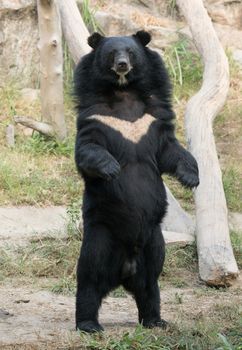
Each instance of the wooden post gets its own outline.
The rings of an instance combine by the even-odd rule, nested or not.
[[[15,145],[15,132],[14,125],[10,124],[6,127],[6,137],[7,145],[10,147],[14,147]]]
[[[224,104],[227,96],[229,85],[229,72],[228,61],[223,49],[218,39],[202,0],[177,0],[177,3],[188,23],[190,29],[196,46],[202,57],[204,64],[203,84],[198,93],[190,99],[187,105],[185,116],[185,123],[188,146],[192,153],[198,161],[200,176],[200,184],[195,192],[196,214],[196,226],[200,277],[210,285],[221,286],[230,285],[233,279],[237,277],[238,273],[238,268],[233,253],[230,241],[227,208],[223,187],[221,172],[217,155],[212,126],[214,119]]]
[[[37,0],[38,14],[40,41],[39,45],[40,51],[40,68],[41,76],[40,80],[41,100],[42,113],[43,121],[51,126],[57,139],[61,141],[65,139],[67,134],[64,116],[63,91],[63,65],[62,42],[62,37],[60,16],[58,4],[58,0]]]

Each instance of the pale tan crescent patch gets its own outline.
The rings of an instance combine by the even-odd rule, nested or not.
[[[124,138],[125,138],[134,143],[138,143],[145,134],[147,134],[148,130],[150,126],[156,119],[150,115],[146,113],[143,117],[138,119],[134,122],[126,121],[127,120],[122,120],[118,118],[110,116],[97,115],[93,115],[87,118],[89,119],[93,119],[97,120],[115,130],[120,132]]]

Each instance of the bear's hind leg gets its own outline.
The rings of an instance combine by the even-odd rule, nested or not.
[[[115,266],[112,262],[112,253],[113,251],[112,242],[109,231],[103,225],[84,225],[84,237],[77,269],[77,283],[76,306],[76,329],[90,333],[102,331],[103,327],[98,323],[98,311],[103,297],[112,289],[116,286],[116,275]]]
[[[158,279],[163,266],[165,255],[165,249],[164,240],[159,226],[154,229],[151,239],[144,248],[137,260],[137,271],[135,275],[123,281],[124,287],[134,295],[138,309],[139,315],[139,321],[143,326],[148,328],[159,327],[165,328],[167,324],[166,321],[162,320],[160,316],[160,293],[158,285]]]

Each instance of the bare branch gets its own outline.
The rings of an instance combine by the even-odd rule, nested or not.
[[[42,122],[36,121],[28,117],[22,116],[14,116],[14,118],[15,122],[27,127],[31,128],[47,136],[53,137],[55,135],[53,127],[49,124]]]

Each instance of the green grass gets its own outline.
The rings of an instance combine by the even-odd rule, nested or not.
[[[172,270],[181,268],[190,271],[197,271],[197,255],[196,248],[195,244],[190,244],[185,246],[181,246],[178,244],[167,245],[166,248],[166,258],[164,268],[165,273],[169,273]]]
[[[32,242],[26,247],[18,247],[16,250],[9,247],[0,248],[0,263],[1,279],[17,277],[18,278],[23,277],[32,279],[41,277],[58,279],[57,284],[55,281],[53,288],[57,291],[65,290],[68,280],[71,284],[75,283],[76,262],[79,255],[80,245],[80,241],[77,239],[53,239],[49,238]]]
[[[235,324],[234,326],[230,326],[229,329],[224,329],[223,323],[218,321],[215,324],[211,319],[207,318],[195,321],[193,326],[186,322],[184,322],[184,318],[180,318],[176,323],[170,325],[168,330],[159,331],[157,330],[152,331],[144,329],[141,325],[134,329],[136,330],[124,332],[121,336],[115,337],[103,335],[92,335],[80,334],[80,339],[82,344],[85,344],[85,349],[94,350],[159,350],[239,350],[240,342],[239,320],[238,313],[234,312],[233,313]],[[227,316],[222,313],[222,317]]]
[[[242,174],[237,167],[233,165],[226,168],[223,172],[223,184],[226,198],[227,202],[228,208],[234,211],[242,212],[242,199],[241,201],[242,195]]]
[[[80,4],[80,9],[84,23],[85,23],[90,33],[91,32],[100,32],[102,35],[103,31],[99,24],[96,20],[95,17],[96,8],[90,5],[90,1],[88,0],[83,0],[81,6]]]
[[[242,231],[232,231],[230,235],[233,249],[234,253],[239,269],[242,269]]]
[[[0,205],[17,205],[24,204],[41,206],[48,205],[63,205],[71,202],[81,197],[82,193],[83,185],[78,176],[75,167],[74,162],[66,157],[54,156],[39,155],[27,152],[20,152],[15,149],[10,151],[4,149],[0,155]]]
[[[25,142],[21,142],[21,143],[18,148],[19,151],[33,154],[33,156],[39,155],[43,155],[48,156],[48,155],[63,156],[70,158],[71,158],[73,154],[74,144],[74,140],[73,138],[67,139],[63,142],[59,142],[51,138],[46,137],[36,132],[34,132],[32,137],[26,139]]]
[[[167,9],[168,15],[170,15],[172,17],[176,17],[176,16],[178,12],[176,1],[177,0],[168,0],[166,1],[167,3]]]
[[[194,49],[192,42],[187,39],[183,37],[179,41],[171,46],[165,50],[164,56],[166,65],[173,84],[174,90],[174,96],[176,101],[186,98],[190,97],[195,91],[199,89],[202,79],[203,68],[201,60],[199,55]]]

